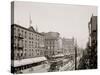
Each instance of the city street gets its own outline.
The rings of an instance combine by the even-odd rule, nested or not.
[[[65,59],[61,59],[62,63],[58,62],[57,62],[50,66],[49,72],[51,72],[54,71],[52,72],[58,71],[62,71],[75,70],[75,60],[71,59],[72,58],[69,58]],[[59,64],[57,66],[57,63],[61,63]]]
[[[74,70],[75,68],[75,62],[72,60],[69,61],[69,62],[64,65],[62,66],[64,67],[60,67],[59,71],[63,71]]]

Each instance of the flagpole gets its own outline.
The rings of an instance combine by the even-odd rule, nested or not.
[[[30,28],[32,23],[31,16],[32,15],[29,15],[29,26]]]
[[[76,39],[75,50],[75,70],[77,70],[77,41]]]

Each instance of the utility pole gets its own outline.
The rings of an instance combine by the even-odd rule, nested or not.
[[[75,43],[75,70],[77,70],[77,40]]]

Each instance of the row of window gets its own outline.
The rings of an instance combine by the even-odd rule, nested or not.
[[[56,44],[56,41],[46,41],[46,44]]]
[[[54,49],[56,47],[52,46],[47,46],[46,49]]]
[[[28,35],[29,37],[29,39],[33,39],[33,41],[35,37],[36,39],[34,40],[38,40],[44,37],[42,36],[41,35],[32,33],[25,30],[23,30],[19,28],[17,29],[18,28],[14,28],[14,35],[17,36],[20,34],[21,34],[21,36],[25,37],[26,39]]]
[[[50,55],[56,54],[54,53],[57,51],[46,51],[45,54],[49,56]]]
[[[44,55],[43,54],[43,51],[37,50],[33,51],[33,48],[31,52],[31,48],[30,51],[26,52],[28,51],[20,52],[15,52],[15,55],[14,53],[16,61],[17,59],[21,59],[29,57],[40,56]]]
[[[17,41],[19,40],[14,38],[14,46],[17,46],[19,43],[19,46],[22,45],[25,47],[29,46],[30,48],[31,46],[36,48],[39,47],[39,42],[34,41],[36,42],[33,41],[29,41],[29,45],[28,42],[25,40],[21,40]]]

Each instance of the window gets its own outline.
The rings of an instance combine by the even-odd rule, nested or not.
[[[27,45],[27,41],[25,39],[25,48]]]
[[[48,47],[45,48],[48,49]]]
[[[35,44],[35,49],[37,46],[37,41]]]
[[[48,45],[48,42],[47,43]]]
[[[26,56],[26,53],[23,55]]]
[[[31,45],[31,41],[29,41],[29,48]]]
[[[22,37],[23,35],[23,29],[22,31]]]
[[[23,56],[23,53],[21,53],[21,56]]]
[[[32,41],[33,39],[33,33],[31,37],[32,37]]]
[[[25,39],[27,34],[25,30]]]
[[[50,47],[48,45],[48,49],[50,49]]]
[[[53,46],[51,46],[51,49],[53,49]]]
[[[19,37],[20,30],[19,28],[18,31],[18,35]]]
[[[16,28],[14,28],[14,35],[16,35]],[[13,31],[12,31],[13,32]],[[13,34],[13,33],[12,34]]]
[[[29,39],[31,39],[30,36],[31,38],[31,33],[29,33]]]
[[[29,55],[30,57],[31,55],[31,51]]]
[[[35,35],[36,39],[37,41],[37,35]]]
[[[19,53],[17,53],[18,58],[19,57]]]

